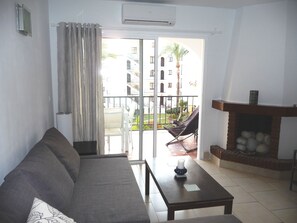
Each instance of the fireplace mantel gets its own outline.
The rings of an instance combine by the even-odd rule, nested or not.
[[[267,115],[271,116],[288,117],[297,117],[297,107],[274,106],[272,105],[254,105],[241,103],[237,103],[229,102],[221,100],[213,100],[212,103],[212,107],[219,110],[229,112],[233,112],[245,114],[250,114]]]

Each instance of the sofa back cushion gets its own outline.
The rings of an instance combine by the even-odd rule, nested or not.
[[[76,182],[77,176],[78,178],[80,163],[80,159],[79,155],[62,133],[60,133],[56,128],[52,128],[48,130],[47,130],[45,134],[42,139],[42,142],[46,144],[57,157],[65,167],[69,173],[74,182]]]
[[[14,211],[10,204],[19,203],[23,208],[16,210],[23,213],[29,214],[30,209],[34,198],[34,196],[45,201],[52,206],[62,211],[67,211],[71,201],[74,185],[73,181],[63,165],[45,144],[38,142],[32,149],[21,163],[11,172],[5,177],[4,187],[2,191],[1,203],[3,197],[5,204],[0,204],[3,206],[7,205],[6,209],[10,216]],[[22,186],[17,185],[19,182],[18,178],[23,179],[27,183],[24,185],[31,185],[33,193],[25,187],[22,191]],[[17,190],[12,187],[11,188],[14,192],[10,191],[9,187],[5,185],[13,185],[16,184]],[[29,196],[24,198],[27,202],[18,201],[18,198],[23,196]],[[29,207],[28,207],[28,200],[32,201]],[[17,222],[25,222],[23,221],[14,221]]]
[[[21,222],[26,222],[33,202],[34,197],[39,197],[37,192],[28,181],[26,177],[22,174],[18,174],[4,182],[0,188],[0,222],[10,223]]]

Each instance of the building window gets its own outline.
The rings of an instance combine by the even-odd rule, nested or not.
[[[168,70],[168,74],[171,75],[172,75],[172,70]]]
[[[154,56],[150,56],[150,63],[153,64],[154,62]]]
[[[172,88],[172,83],[168,83],[168,88]]]
[[[164,83],[161,83],[160,86],[160,92],[163,93],[164,93]]]
[[[127,83],[131,83],[131,76],[128,72],[127,75]]]
[[[160,98],[160,105],[164,105],[164,97],[162,95]]]
[[[127,95],[131,95],[131,89],[128,85],[127,88]]]
[[[131,68],[131,61],[129,60],[127,60],[127,70],[130,70]]]
[[[150,90],[153,90],[154,88],[154,83],[149,83],[150,87]]]
[[[169,58],[169,62],[173,62],[173,57],[171,55]]]
[[[154,70],[150,70],[150,77],[154,77]]]
[[[161,57],[161,67],[164,67],[165,63],[165,61],[164,57]]]
[[[161,70],[161,74],[160,77],[161,75],[160,79],[163,80],[164,80],[164,72],[165,71]]]

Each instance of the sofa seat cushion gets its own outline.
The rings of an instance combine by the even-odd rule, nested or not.
[[[26,179],[28,183],[34,188],[38,195],[37,197],[43,200],[52,206],[64,212],[68,207],[71,201],[74,184],[70,176],[65,168],[57,158],[45,144],[38,142],[27,155],[21,163],[11,172],[5,177],[5,182],[14,181],[12,180],[21,176]],[[21,192],[26,194],[26,189]],[[34,197],[32,197],[32,203]]]
[[[149,218],[140,192],[130,165],[127,158],[123,157],[116,158],[107,158],[81,159],[80,170],[79,176],[75,185],[73,196],[69,212],[66,214],[77,222],[84,223],[105,222],[103,223],[114,222],[127,222],[131,223],[136,222],[149,222]]]
[[[46,144],[57,157],[65,167],[69,173],[74,182],[75,182],[79,172],[80,164],[80,159],[79,155],[62,133],[61,133],[55,128],[51,128],[47,130],[42,139],[42,142]]]

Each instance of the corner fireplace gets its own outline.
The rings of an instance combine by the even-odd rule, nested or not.
[[[229,114],[227,140],[226,150],[215,145],[211,146],[211,153],[221,159],[237,162],[259,167],[278,170],[287,170],[291,169],[291,160],[282,160],[278,159],[279,139],[280,134],[281,118],[284,117],[297,117],[297,108],[295,107],[267,106],[269,105],[257,105],[237,103],[228,102],[220,100],[212,100],[212,107],[218,110],[230,113]],[[255,156],[241,152],[238,148],[238,138],[241,136],[242,132],[258,132],[269,136],[269,150],[265,155],[261,154],[260,156],[255,153]]]

